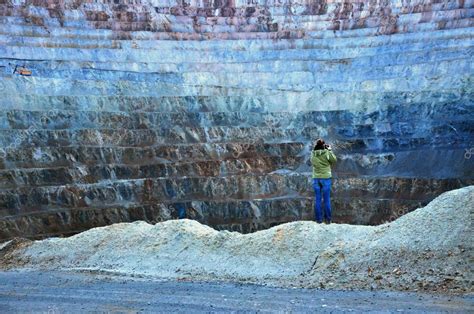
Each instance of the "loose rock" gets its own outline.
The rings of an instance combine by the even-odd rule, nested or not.
[[[379,289],[472,292],[472,286],[466,276],[453,276],[454,273],[469,274],[472,257],[472,230],[471,225],[474,200],[474,186],[444,193],[426,206],[404,216],[391,223],[378,226],[360,226],[339,224],[323,225],[308,221],[293,222],[250,234],[215,230],[192,220],[174,220],[152,225],[144,222],[124,223],[89,230],[68,238],[53,238],[40,241],[14,241],[0,246],[0,269],[49,269],[100,272],[156,278],[192,280],[224,280],[283,286],[340,289]]]

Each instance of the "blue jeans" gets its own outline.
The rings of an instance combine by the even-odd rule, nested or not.
[[[322,197],[321,192],[322,192],[324,199],[325,210],[324,211],[324,219],[327,221],[331,221],[331,209],[330,198],[331,182],[331,178],[325,179],[313,178],[313,186],[315,193],[316,197],[316,201],[314,206],[315,216],[316,221],[320,224],[323,220],[323,215],[321,207],[321,201]]]

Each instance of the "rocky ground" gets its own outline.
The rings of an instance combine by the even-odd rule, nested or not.
[[[32,241],[17,239],[0,245],[0,265],[2,269],[89,271],[110,274],[117,274],[154,279],[165,279],[244,282],[284,287],[339,289],[377,289],[464,293],[472,293],[472,274],[470,269],[472,257],[472,232],[471,223],[473,216],[474,186],[444,193],[429,204],[390,223],[378,226],[360,226],[336,224],[322,225],[307,221],[290,223],[250,234],[244,234],[215,230],[191,220],[169,221],[152,225],[144,222],[124,223],[89,230],[68,238],[53,238],[40,241]]]
[[[220,312],[245,313],[310,313],[359,312],[386,313],[401,312],[420,313],[435,312],[466,313],[474,311],[474,296],[451,296],[406,292],[366,291],[348,291],[309,289],[278,288],[244,284],[150,280],[131,280],[127,277],[53,271],[10,271],[0,273],[0,312],[5,313],[94,313],[212,313]]]

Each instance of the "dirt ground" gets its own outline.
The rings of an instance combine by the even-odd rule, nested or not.
[[[343,291],[310,289],[272,288],[263,286],[242,284],[170,281],[155,281],[136,278],[85,273],[77,273],[53,271],[9,271],[0,273],[0,313],[76,313],[87,312],[118,313],[195,312],[347,312],[453,312],[466,313],[474,311],[474,296],[454,296],[401,292],[367,291]]]

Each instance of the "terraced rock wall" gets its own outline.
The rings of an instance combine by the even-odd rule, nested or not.
[[[178,208],[185,208],[188,216],[219,229],[249,232],[292,220],[312,218],[312,191],[308,158],[313,141],[320,136],[332,142],[339,161],[334,171],[333,200],[335,221],[359,224],[376,224],[393,219],[426,203],[442,192],[474,183],[474,137],[473,68],[473,1],[405,1],[204,0],[200,1],[146,0],[82,1],[0,0],[0,240],[18,236],[38,237],[73,234],[89,228],[124,221],[144,220],[154,222],[178,217]]]

